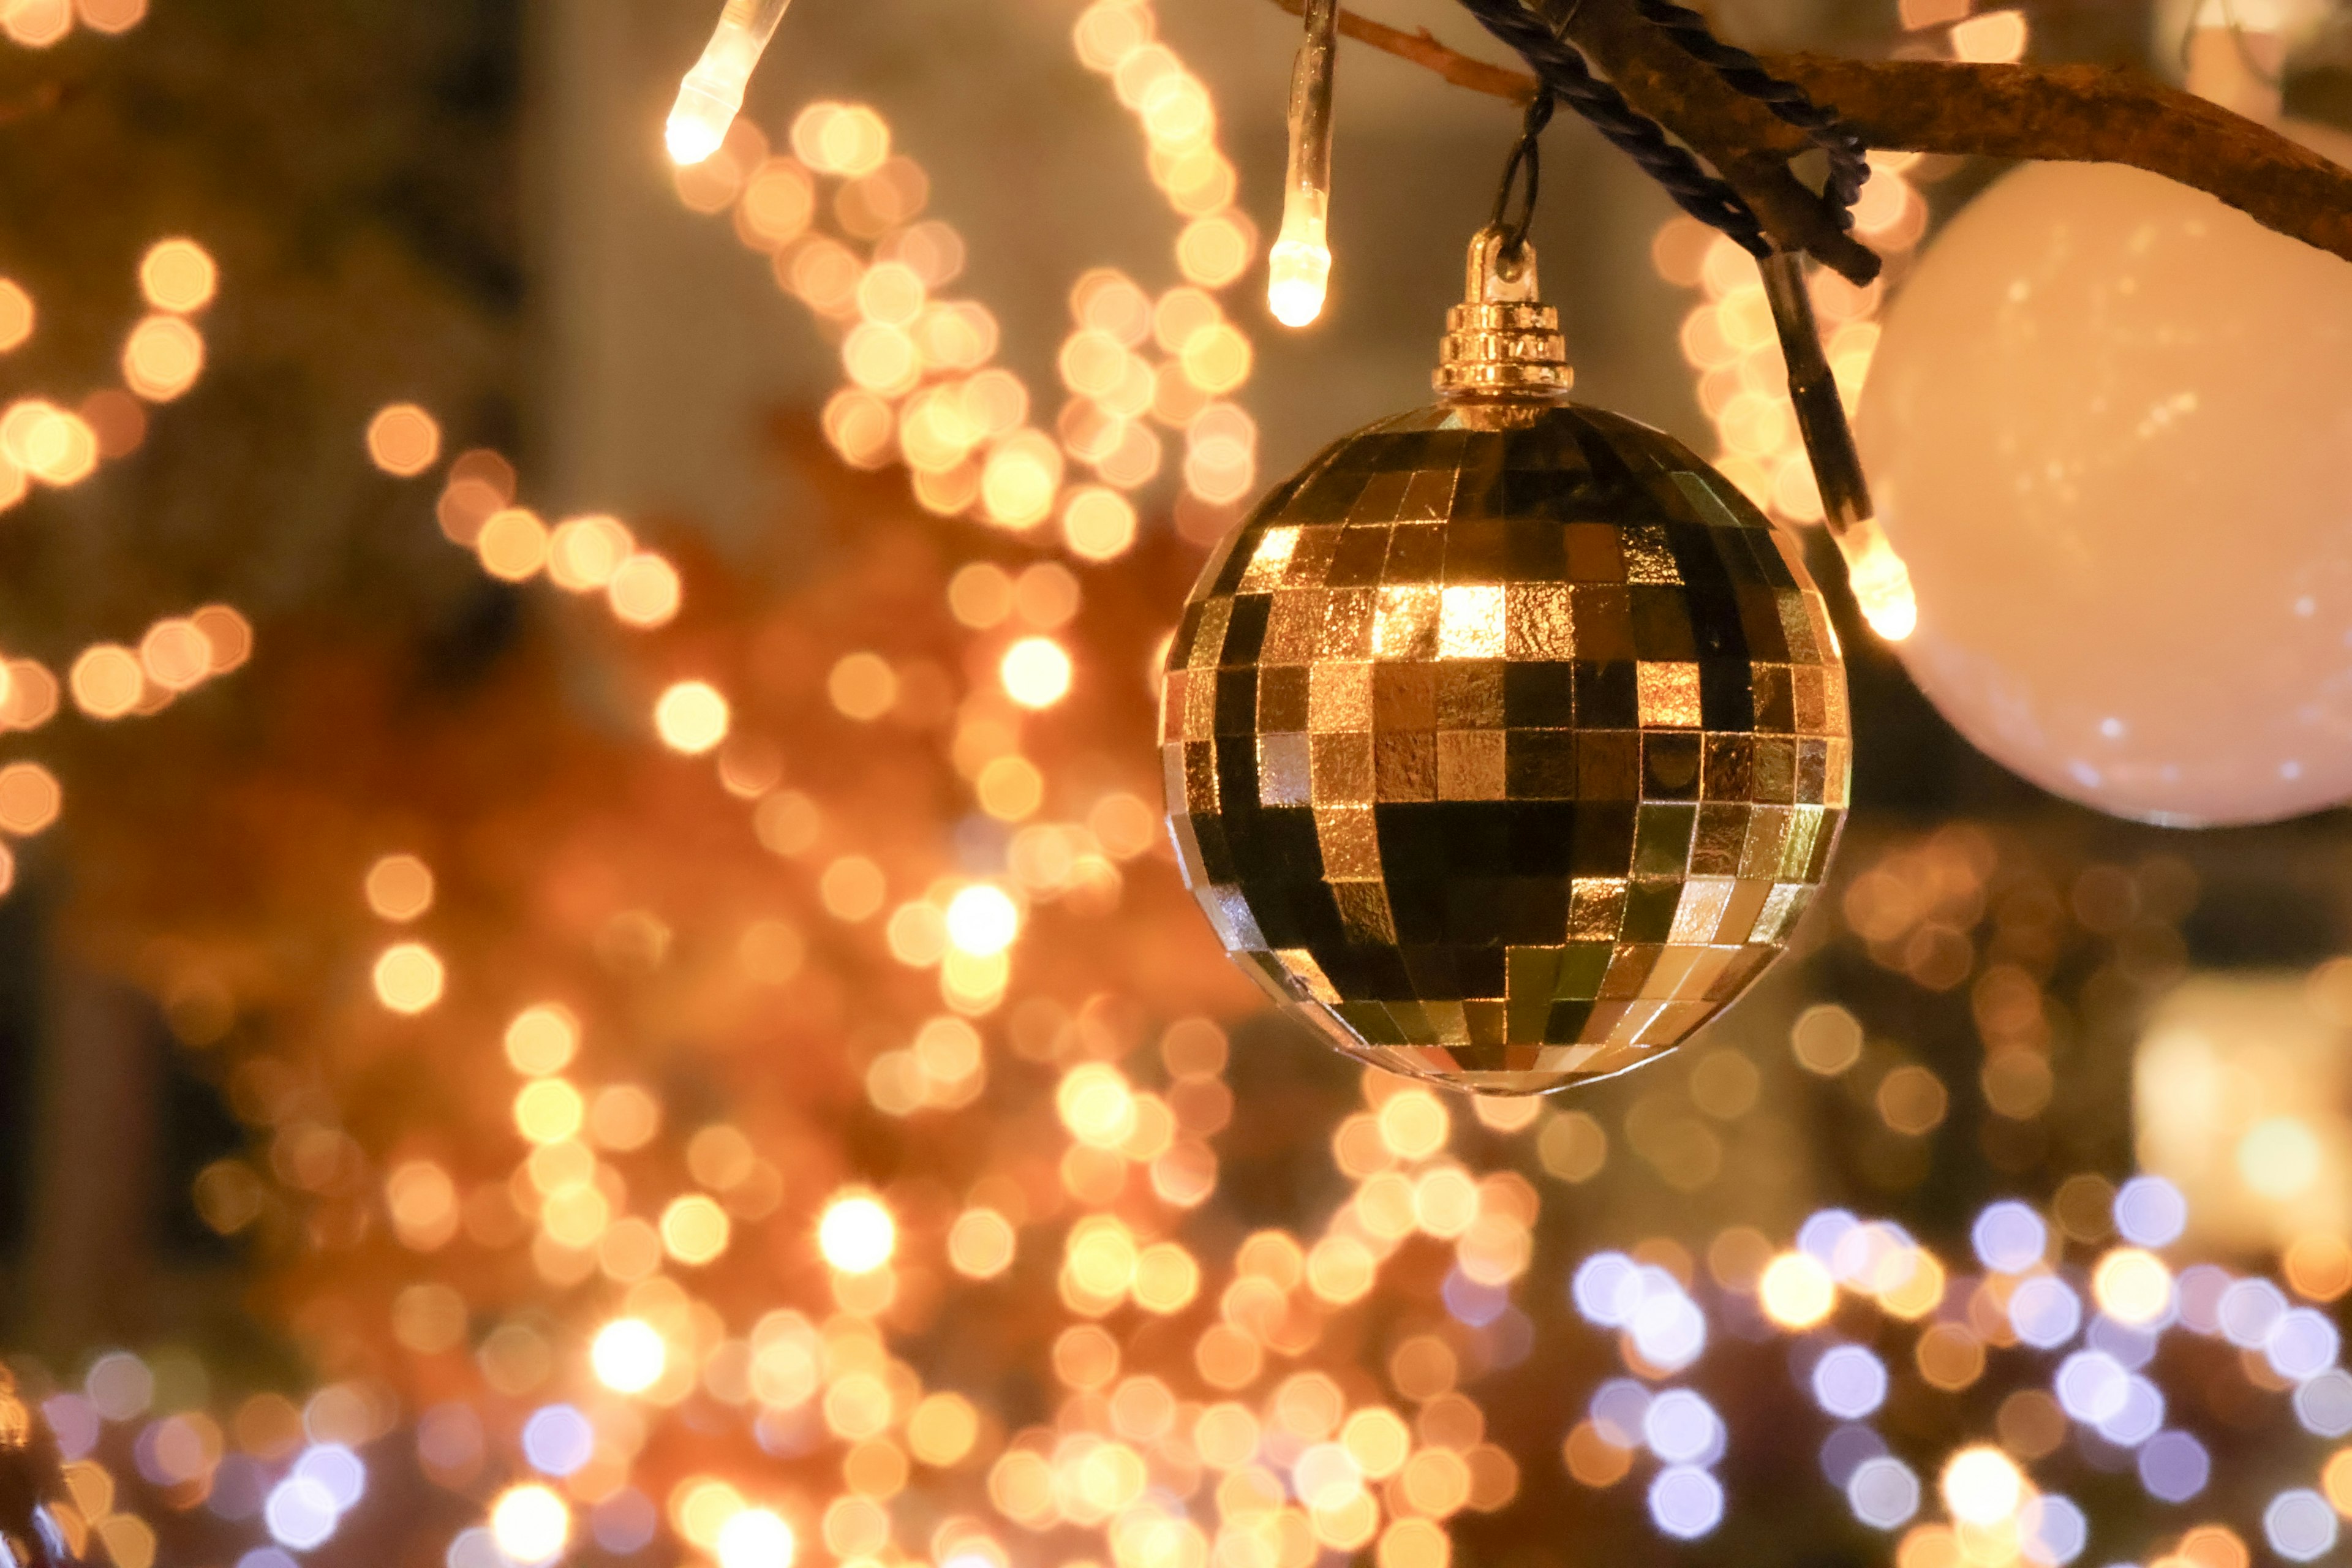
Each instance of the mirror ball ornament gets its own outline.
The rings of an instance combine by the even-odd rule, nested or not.
[[[1344,1051],[1393,1070],[1488,1093],[1538,1093],[1615,1073],[1665,1053],[1729,1003],[1779,952],[1822,879],[1847,806],[1851,749],[1844,669],[1823,603],[1791,544],[1724,478],[1665,434],[1573,402],[1556,312],[1538,302],[1533,247],[1509,269],[1491,228],[1472,243],[1467,302],[1450,313],[1436,405],[1377,423],[1338,442],[1267,496],[1208,559],[1171,646],[1161,695],[1161,741],[1170,825],[1187,883],[1235,961]]]

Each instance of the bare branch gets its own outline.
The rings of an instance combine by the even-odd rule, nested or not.
[[[2273,229],[2352,261],[2352,173],[2257,122],[2137,73],[2088,66],[2039,67],[1919,61],[1864,61],[1790,54],[1767,58],[1765,64],[1851,121],[1872,145],[1899,150],[2048,161],[2105,162],[2131,165],[2206,192]],[[1790,174],[1786,161],[1806,150],[1802,136],[1738,94],[1619,4],[1588,0],[1570,26],[1571,37],[1636,105],[1688,143],[1746,197],[1776,241],[1812,255],[1849,277],[1861,268],[1858,244],[1838,228],[1819,198]],[[1533,78],[1454,51],[1425,33],[1409,33],[1342,11],[1343,34],[1431,70],[1448,82],[1523,102],[1536,89]],[[1295,14],[1302,0],[1275,0]]]
[[[1437,41],[1426,29],[1410,33],[1342,9],[1338,19],[1340,33],[1433,71],[1447,82],[1524,104],[1536,91],[1536,79],[1527,73],[1482,61],[1454,50]],[[1276,4],[1295,15],[1303,15],[1305,0],[1275,0]]]
[[[2267,126],[2136,73],[2088,66],[2040,67],[1912,61],[1865,62],[1790,55],[1767,64],[1855,122],[1874,145],[1903,150],[2051,161],[2099,162],[2127,164],[2205,192],[2274,230],[2352,261],[2352,173]]]
[[[41,82],[29,91],[10,101],[0,102],[0,126],[5,126],[47,113],[58,107],[64,98],[64,88],[56,79]]]
[[[1811,146],[1802,134],[1776,118],[1765,105],[1731,89],[1713,68],[1689,55],[1665,33],[1643,20],[1627,0],[1587,0],[1573,15],[1568,36],[1637,108],[1658,121],[1706,160],[1748,203],[1772,240],[1783,249],[1803,251],[1855,283],[1868,283],[1880,271],[1881,258],[1846,231],[1831,204],[1792,174],[1788,160]]]

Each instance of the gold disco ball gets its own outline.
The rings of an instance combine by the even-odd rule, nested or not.
[[[1538,302],[1532,247],[1511,262],[1491,228],[1472,243],[1466,302],[1450,313],[1435,405],[1374,424],[1339,441],[1269,494],[1211,555],[1189,600],[1164,668],[1160,731],[1170,826],[1187,883],[1235,961],[1341,1048],[1383,1068],[1483,1092],[1538,1093],[1619,1072],[1665,1053],[1727,1005],[1779,954],[1824,875],[1848,803],[1852,740],[1838,639],[1798,551],[1728,480],[1666,434],[1574,402],[1556,312]]]

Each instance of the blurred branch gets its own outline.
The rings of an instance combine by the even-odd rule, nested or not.
[[[1874,146],[1922,153],[2127,164],[2201,190],[2277,231],[2352,261],[2352,174],[2265,126],[2137,73],[2090,66],[2033,66],[1904,60],[1864,61],[1799,54],[1764,57],[1767,68],[1838,110]],[[1806,149],[1805,140],[1643,22],[1623,0],[1584,0],[1566,33],[1633,102],[1705,157],[1748,202],[1775,240],[1851,276],[1862,248],[1787,166]],[[1449,83],[1522,102],[1536,89],[1533,77],[1456,52],[1424,30],[1410,34],[1343,10],[1342,34],[1431,70]],[[1297,14],[1303,0],[1274,0]]]
[[[28,92],[0,103],[0,128],[51,111],[63,100],[64,89],[58,82],[50,80],[43,82]]]

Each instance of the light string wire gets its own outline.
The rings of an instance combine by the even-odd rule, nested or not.
[[[1829,525],[1848,563],[1851,584],[1866,618],[1882,637],[1899,641],[1916,623],[1907,572],[1873,521],[1874,509],[1839,391],[1814,321],[1801,253],[1783,249],[1765,235],[1751,208],[1727,184],[1704,173],[1691,153],[1666,141],[1662,128],[1630,107],[1621,93],[1594,79],[1580,54],[1560,34],[1580,7],[1580,0],[1554,25],[1545,24],[1517,0],[1461,0],[1489,31],[1518,49],[1544,84],[1503,174],[1494,223],[1502,226],[1516,177],[1523,163],[1528,176],[1526,209],[1517,226],[1506,231],[1505,256],[1515,256],[1524,245],[1538,194],[1537,143],[1554,98],[1564,99],[1656,178],[1687,212],[1726,234],[1757,258],[1783,352],[1790,395]],[[1861,133],[1793,84],[1770,76],[1755,56],[1715,38],[1700,14],[1668,0],[1634,0],[1641,16],[1711,68],[1734,90],[1766,104],[1778,118],[1802,130],[1830,160],[1824,195],[1843,229],[1853,226],[1853,207],[1872,173]]]
[[[1799,85],[1772,76],[1755,55],[1714,37],[1703,14],[1670,0],[1634,0],[1641,16],[1666,33],[1685,52],[1713,68],[1729,88],[1765,105],[1778,119],[1805,132],[1829,161],[1825,192],[1843,228],[1853,227],[1852,208],[1870,176],[1866,144],[1859,131],[1832,110],[1817,103]]]
[[[1526,112],[1522,133],[1507,160],[1496,194],[1490,226],[1503,233],[1503,242],[1498,254],[1500,260],[1515,264],[1524,250],[1540,194],[1540,136],[1553,116],[1555,100],[1546,93],[1530,101]],[[1519,216],[1515,223],[1507,221],[1512,195],[1522,168],[1526,175],[1526,194]]]
[[[1668,139],[1663,126],[1633,108],[1618,88],[1595,77],[1581,53],[1519,0],[1459,0],[1462,5],[1489,33],[1521,54],[1548,94],[1567,103],[1648,173],[1687,214],[1729,236],[1760,260],[1771,247],[1753,210],[1728,183],[1706,172],[1693,153]]]

